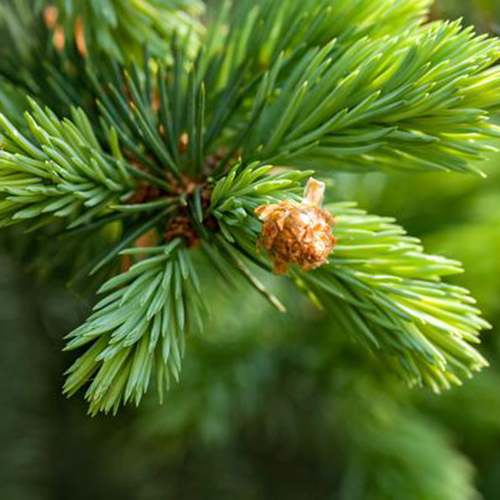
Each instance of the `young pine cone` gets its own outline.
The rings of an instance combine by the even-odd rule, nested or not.
[[[270,256],[274,261],[274,273],[279,274],[286,274],[291,264],[297,264],[303,271],[310,271],[325,264],[335,245],[336,240],[332,233],[332,227],[335,222],[330,213],[321,208],[324,195],[325,185],[311,178],[308,182],[305,193],[305,197],[300,204],[292,201],[283,201],[278,204],[269,204],[256,207],[255,214],[264,222],[259,243],[259,248],[265,248]]]

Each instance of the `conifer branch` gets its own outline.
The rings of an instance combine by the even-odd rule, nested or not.
[[[337,222],[334,231],[338,243],[328,264],[313,272],[303,273],[296,269],[291,274],[292,280],[339,323],[346,332],[368,346],[411,384],[429,387],[437,392],[461,381],[488,364],[473,346],[479,342],[478,332],[490,326],[481,317],[467,290],[442,282],[443,277],[461,272],[460,262],[425,254],[418,240],[407,236],[403,229],[393,224],[393,220],[368,215],[351,203],[333,203],[327,207]],[[270,175],[267,167],[246,167],[241,175],[231,174],[217,184],[212,195],[212,209],[227,240],[254,261],[259,262],[266,268],[270,267],[256,249],[261,225],[253,214],[255,208],[263,203],[276,203],[288,189],[288,198],[296,197],[296,172]]]
[[[284,78],[278,77],[280,91],[278,97],[269,97],[245,142],[244,157],[274,164],[319,169],[326,173],[332,170],[366,170],[384,168],[407,170],[418,169],[456,171],[475,171],[470,162],[484,157],[484,153],[496,151],[479,140],[500,136],[500,128],[488,122],[488,116],[499,110],[497,67],[491,67],[500,58],[500,44],[498,40],[475,37],[471,29],[462,30],[458,22],[447,24],[430,24],[419,29],[416,33],[377,39],[364,39],[348,47],[343,47],[334,42],[306,53],[296,64],[295,69]]]
[[[70,396],[91,380],[86,396],[92,415],[100,411],[116,413],[120,405],[133,400],[137,406],[151,384],[155,384],[160,398],[169,386],[171,379],[178,380],[185,350],[187,331],[202,324],[203,305],[199,280],[190,255],[182,246],[182,240],[176,240],[162,247],[134,248],[122,254],[133,255],[141,254],[148,257],[137,262],[127,271],[111,279],[100,289],[100,294],[107,294],[94,308],[93,313],[85,323],[69,335],[68,351],[91,344],[87,350],[68,371],[68,377],[63,391]]]
[[[205,29],[198,26],[198,1],[110,0],[88,4],[58,1],[53,24],[40,25],[27,0],[15,5],[10,1],[0,8],[0,22],[10,26],[3,34],[11,41],[12,56],[0,59],[0,178],[0,225],[5,226],[24,220],[33,232],[46,224],[76,242],[95,231],[117,230],[79,271],[86,276],[119,268],[124,272],[110,280],[101,291],[110,294],[100,302],[87,322],[72,333],[69,348],[91,346],[71,368],[65,390],[70,395],[90,381],[87,395],[92,411],[116,411],[120,404],[141,399],[154,375],[160,388],[179,373],[185,334],[193,319],[204,322],[193,256],[197,247],[225,281],[240,276],[281,312],[285,307],[254,275],[252,264],[271,272],[272,265],[256,248],[262,225],[253,212],[260,204],[300,201],[304,184],[314,170],[325,176],[344,170],[362,171],[377,169],[478,172],[471,163],[493,150],[488,139],[500,137],[500,129],[489,120],[500,109],[499,40],[478,36],[458,23],[425,23],[429,0],[346,0],[240,1],[217,6]],[[339,240],[329,263],[307,274],[294,268],[288,276],[352,336],[357,338],[409,382],[440,390],[469,376],[487,363],[472,345],[478,342],[478,332],[487,326],[465,290],[443,283],[444,277],[461,271],[459,263],[425,254],[420,244],[389,219],[367,215],[352,204],[334,203],[327,207],[337,222],[334,233]],[[19,96],[27,93],[47,103],[52,111],[34,104],[21,125]],[[54,36],[65,32],[64,47],[54,46]],[[146,234],[151,236],[148,249],[137,241]],[[40,27],[35,36],[25,43],[32,26]],[[14,72],[17,57],[27,71]],[[50,4],[38,1],[40,10]],[[125,271],[130,258],[135,264]]]
[[[24,137],[4,115],[0,115],[1,138],[0,159],[0,191],[2,198],[0,223],[3,227],[26,219],[58,217],[70,218],[70,227],[75,227],[96,217],[112,204],[128,198],[133,194],[134,182],[120,160],[111,162],[104,153],[85,114],[80,110],[73,110],[73,120],[60,120],[49,110],[43,110],[32,101],[33,114],[26,114],[26,120],[34,140]]]

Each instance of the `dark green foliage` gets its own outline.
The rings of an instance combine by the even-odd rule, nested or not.
[[[419,413],[399,405],[383,394],[367,380],[358,380],[353,389],[351,396],[342,401],[338,410],[339,425],[346,433],[347,448],[351,454],[350,462],[346,471],[341,497],[350,500],[398,500],[403,497],[410,499],[428,498],[444,500],[458,499],[463,500],[477,498],[477,493],[471,485],[473,474],[472,466],[465,458],[450,448],[449,436]]]

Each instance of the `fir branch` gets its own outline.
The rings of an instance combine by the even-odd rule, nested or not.
[[[469,163],[495,150],[483,143],[485,139],[500,136],[500,128],[488,122],[488,118],[499,109],[498,67],[491,67],[500,58],[500,44],[498,40],[475,36],[470,28],[463,30],[457,22],[426,25],[413,32],[381,39],[363,39],[347,48],[332,43],[308,52],[282,81],[278,97],[268,97],[269,105],[263,108],[256,124],[248,135],[244,149],[244,158],[303,168],[321,169],[326,172],[334,170],[363,170],[380,168],[442,170],[463,172],[476,170]]]
[[[207,174],[212,157],[219,161],[213,170],[215,176],[224,172],[239,154],[247,164],[253,161],[333,172],[344,170],[364,171],[376,169],[425,170],[478,172],[471,163],[496,150],[486,140],[500,137],[500,130],[489,118],[499,109],[497,67],[493,66],[500,56],[500,44],[497,40],[475,36],[470,29],[462,29],[459,23],[433,23],[406,31],[397,36],[364,38],[349,45],[334,39],[321,46],[313,46],[290,58],[282,51],[265,72],[258,73],[249,82],[243,75],[251,75],[251,57],[238,69],[229,69],[224,89],[215,89],[207,68],[218,68],[216,57],[203,50],[191,65],[187,45],[173,44],[173,68],[150,64],[142,68],[135,66],[129,71],[118,66],[109,80],[94,76],[94,89],[99,99],[99,109],[109,125],[116,129],[123,145],[134,158],[158,173],[165,165],[179,182],[182,172],[195,179]]]
[[[334,203],[327,207],[337,221],[334,232],[339,241],[328,264],[311,273],[304,273],[294,269],[290,276],[297,286],[311,296],[349,334],[368,346],[411,384],[430,387],[437,392],[461,381],[488,364],[473,346],[479,342],[478,332],[490,326],[482,319],[467,290],[441,282],[443,277],[462,271],[459,262],[425,254],[418,240],[410,237],[390,219],[367,215],[350,203]],[[260,224],[252,213],[259,204],[276,202],[289,188],[288,199],[297,195],[295,185],[277,188],[289,174],[266,175],[266,169],[247,167],[241,175],[229,175],[215,186],[212,198],[212,213],[219,219],[223,233],[229,241],[250,258],[270,268],[256,250]],[[234,206],[241,208],[241,214],[235,217]]]
[[[33,114],[26,114],[26,121],[33,137],[28,139],[16,129],[4,115],[0,115],[1,136],[0,163],[0,191],[2,198],[0,214],[0,225],[5,226],[28,219],[39,218],[49,220],[53,217],[63,217],[69,219],[71,227],[76,227],[100,215],[111,205],[128,198],[133,193],[134,183],[131,177],[120,161],[109,161],[99,143],[85,114],[80,110],[73,110],[73,120],[59,120],[49,109],[43,110],[32,101]]]
[[[160,399],[173,378],[178,381],[188,332],[194,326],[192,321],[200,323],[200,316],[203,306],[198,278],[189,253],[182,246],[181,240],[176,240],[162,247],[139,249],[135,248],[124,254],[135,255],[139,252],[148,256],[135,264],[127,271],[109,280],[100,290],[100,294],[108,294],[95,307],[93,313],[85,323],[69,335],[68,350],[88,346],[86,351],[69,370],[64,392],[69,395],[73,394],[85,384],[92,381],[86,393],[91,415],[101,411],[116,413],[120,405],[132,401],[138,405],[151,383],[156,383]]]

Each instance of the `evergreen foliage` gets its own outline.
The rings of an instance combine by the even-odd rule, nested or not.
[[[500,130],[489,119],[500,108],[499,41],[462,28],[459,22],[426,22],[427,1],[370,0],[245,1],[219,3],[208,12],[205,30],[193,16],[201,14],[198,2],[124,1],[91,2],[83,11],[76,2],[60,2],[55,8],[67,38],[59,49],[51,26],[42,25],[43,11],[51,2],[5,2],[0,12],[14,54],[25,67],[15,72],[12,56],[0,62],[1,87],[0,98],[0,221],[3,226],[19,223],[33,233],[83,240],[98,228],[114,227],[116,232],[106,251],[89,262],[89,275],[107,271],[108,279],[99,291],[105,295],[86,322],[69,335],[68,349],[87,349],[69,370],[65,390],[69,394],[90,383],[87,393],[91,413],[117,411],[122,402],[139,401],[155,379],[160,395],[172,377],[177,380],[189,330],[206,322],[211,284],[198,279],[199,270],[211,265],[226,281],[239,274],[280,310],[285,306],[261,283],[256,268],[271,269],[270,262],[256,250],[260,224],[253,212],[260,204],[300,199],[306,180],[313,175],[328,177],[341,171],[391,170],[478,173],[471,162],[494,150],[489,141],[500,136]],[[437,391],[459,382],[487,364],[475,348],[480,330],[488,327],[466,290],[444,283],[443,277],[462,271],[459,263],[425,254],[420,244],[389,219],[368,215],[350,203],[331,203],[327,207],[338,222],[333,232],[340,241],[327,265],[308,274],[294,268],[288,278],[335,319],[345,333],[371,348],[387,369],[395,371],[412,384],[428,386]],[[32,95],[24,126],[19,112],[26,92]],[[86,45],[70,35],[81,24]]]
[[[202,13],[204,9],[203,3],[198,0],[149,0],[145,1],[135,0],[130,1],[118,0],[94,0],[90,2],[81,2],[77,0],[56,0],[47,10],[47,1],[37,0],[35,6],[38,12],[45,12],[45,21],[58,37],[58,28],[64,33],[64,38],[68,40],[76,39],[80,50],[86,53],[105,52],[123,61],[140,54],[137,50],[143,45],[147,45],[152,54],[163,59],[168,51],[168,41],[175,35],[182,38],[199,36],[203,29],[197,19]]]

